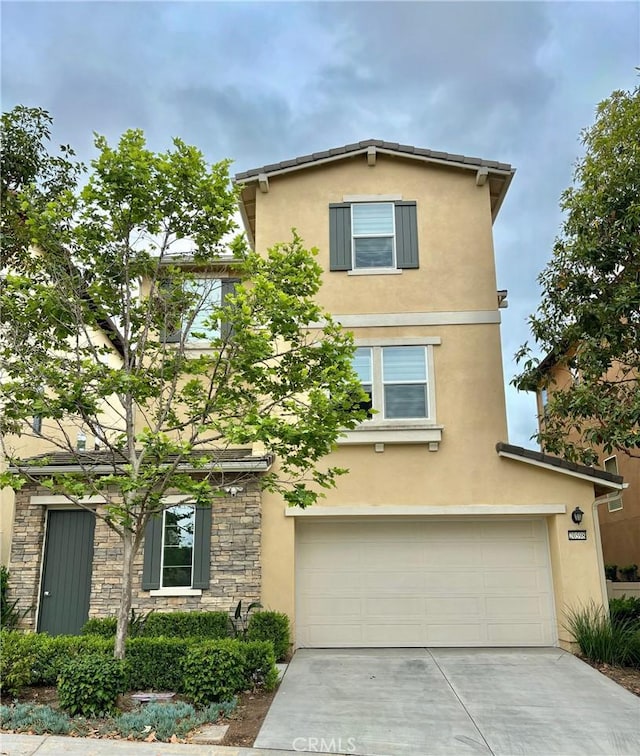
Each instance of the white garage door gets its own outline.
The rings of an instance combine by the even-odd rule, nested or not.
[[[297,522],[296,539],[296,639],[299,647],[465,646],[552,645],[557,641],[545,521],[541,520],[458,521],[394,520],[315,521],[310,519]]]

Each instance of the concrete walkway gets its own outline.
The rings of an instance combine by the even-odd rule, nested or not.
[[[293,658],[256,741],[255,747],[378,756],[422,756],[480,754],[500,756],[531,755],[637,756],[640,752],[640,699],[567,652],[552,648],[532,649],[408,649],[299,650]]]
[[[43,736],[15,735],[0,733],[0,756],[112,756],[176,756],[291,756],[290,751],[268,750],[202,745],[159,743],[151,743],[104,739],[77,738],[47,735]]]

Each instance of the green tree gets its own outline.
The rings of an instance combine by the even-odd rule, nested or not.
[[[529,321],[536,343],[549,357],[545,364],[533,357],[526,343],[516,356],[523,369],[512,381],[519,389],[532,390],[548,387],[550,399],[537,438],[547,451],[589,463],[597,462],[599,448],[608,453],[615,450],[637,458],[640,454],[640,162],[640,88],[629,91],[616,91],[598,106],[595,123],[581,133],[586,154],[577,162],[573,186],[562,194],[561,206],[566,216],[551,259],[539,279],[542,286],[542,303]],[[550,384],[549,362],[565,367],[575,378],[565,389]]]
[[[352,365],[353,339],[314,302],[321,283],[321,268],[294,231],[290,242],[278,244],[261,255],[248,252],[235,227],[236,192],[229,179],[227,161],[208,166],[198,150],[176,139],[168,152],[150,152],[140,131],[126,131],[115,148],[97,136],[98,153],[85,186],[60,192],[43,206],[33,183],[19,189],[19,205],[29,231],[31,246],[18,249],[0,294],[0,355],[4,373],[0,388],[0,429],[3,434],[33,435],[32,417],[42,419],[38,432],[53,448],[73,454],[83,473],[52,475],[43,482],[47,488],[81,507],[83,496],[100,495],[108,501],[98,513],[119,536],[122,544],[122,586],[115,654],[122,659],[132,596],[133,564],[149,520],[164,511],[163,495],[169,491],[188,495],[188,504],[211,505],[225,483],[215,464],[227,447],[259,444],[275,455],[278,464],[260,479],[262,487],[280,493],[290,505],[308,506],[346,470],[318,466],[344,429],[352,428],[365,416],[353,407],[362,396]],[[110,472],[96,474],[76,446],[74,426],[98,439]],[[211,288],[201,276],[223,265],[244,282],[224,299],[211,302]],[[1,475],[0,483],[19,488],[32,479],[29,467],[9,448],[4,449],[17,473]],[[207,341],[206,348],[195,350],[189,346],[189,334]],[[196,475],[182,472],[185,461],[199,468]]]
[[[21,207],[22,193],[27,187],[32,186],[32,203],[38,203],[42,210],[47,202],[59,196],[61,192],[74,186],[85,167],[74,160],[74,151],[67,145],[61,145],[57,155],[51,155],[46,148],[51,136],[52,117],[44,110],[20,105],[2,115],[0,127],[1,158],[0,163],[0,202],[2,209],[0,224],[2,239],[2,265],[10,264],[11,260],[29,245],[29,233],[26,223],[26,217]]]

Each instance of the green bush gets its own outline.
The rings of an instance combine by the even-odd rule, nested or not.
[[[29,612],[31,607],[20,609],[18,607],[19,599],[9,602],[7,597],[9,577],[9,572],[5,565],[0,565],[0,627],[9,630],[16,629],[19,623]]]
[[[0,691],[5,694],[17,695],[22,688],[32,683],[34,676],[34,668],[37,662],[37,654],[33,644],[30,639],[35,637],[31,634],[24,634],[17,631],[1,630],[0,635],[1,648],[0,657]]]
[[[60,671],[57,687],[60,705],[72,715],[79,714],[86,716],[101,716],[115,711],[117,695],[125,691],[126,672],[124,662],[98,654],[89,654],[69,661]]]
[[[32,685],[55,685],[61,669],[68,661],[91,654],[99,654],[106,657],[112,656],[114,646],[113,641],[103,638],[90,636],[50,636],[44,633],[31,635],[31,642],[36,653],[36,660]]]
[[[91,618],[86,622],[81,631],[82,635],[95,635],[107,638],[111,638],[115,637],[117,624],[117,617],[107,617],[105,618]]]
[[[290,642],[290,628],[289,619],[286,614],[273,611],[259,611],[250,616],[248,627],[247,639],[251,641],[270,641],[272,642],[276,660],[280,661],[284,659],[289,651]]]
[[[616,564],[605,564],[604,568],[605,572],[605,576],[607,580],[618,581],[618,577],[617,572],[618,568]]]
[[[137,627],[137,637],[196,637],[214,639],[220,639],[229,637],[231,628],[229,617],[226,612],[170,612],[166,613],[154,612],[144,616],[133,617],[130,621],[130,628]],[[82,630],[83,635],[98,635],[110,638],[115,636],[116,628],[116,617],[111,617],[90,619],[84,626]]]
[[[254,686],[261,686],[268,690],[273,690],[277,684],[278,678],[278,671],[275,665],[275,658],[272,641],[247,641],[242,644],[242,648],[245,658],[245,680]]]
[[[133,638],[126,641],[126,655],[128,670],[128,683],[131,690],[166,690],[178,692],[182,690],[182,665],[190,646],[196,641],[192,639],[172,638]]]
[[[222,640],[204,641],[190,648],[183,662],[183,691],[195,704],[207,704],[211,702],[227,700],[245,687],[247,683],[245,667],[246,658],[241,641],[234,639],[224,639]]]
[[[18,732],[27,732],[39,735],[47,733],[65,735],[70,732],[70,721],[68,716],[45,705],[25,704],[17,704],[13,706],[0,706],[0,728],[7,730],[12,730]]]
[[[618,622],[626,620],[634,621],[640,623],[640,597],[628,596],[624,595],[621,597],[610,599],[609,604],[611,618],[614,622]]]
[[[632,564],[625,566],[619,568],[620,573],[625,581],[632,582],[638,581],[638,564]]]
[[[590,661],[610,664],[614,666],[640,666],[640,634],[635,621],[627,619],[614,622],[602,606],[592,603],[582,608],[568,611],[565,627],[574,637],[583,655]]]

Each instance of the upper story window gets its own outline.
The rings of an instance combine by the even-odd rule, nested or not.
[[[363,405],[363,409],[373,409],[377,412],[371,418],[374,423],[389,421],[427,421],[430,417],[428,386],[428,363],[426,346],[392,346],[388,347],[358,347],[354,359],[354,368],[361,382],[363,389],[371,399]]]
[[[186,329],[185,343],[192,346],[198,345],[203,346],[218,338],[226,338],[229,333],[229,326],[225,321],[217,322],[211,322],[211,316],[224,302],[227,295],[233,292],[240,279],[201,277],[185,282],[185,289],[192,297],[189,306],[189,313],[193,318],[185,316],[180,322],[176,323],[175,329],[164,334],[163,341],[173,343],[180,342]]]
[[[609,498],[608,503],[608,512],[614,512],[623,509],[622,494],[618,492],[618,494]],[[618,471],[617,456],[612,456],[604,460],[603,465],[605,471],[617,475],[620,473]]]
[[[365,273],[390,272],[419,267],[418,256],[417,212],[416,202],[399,201],[370,201],[337,203],[329,205],[330,227],[330,271],[349,271]]]
[[[545,416],[546,412],[548,403],[548,392],[547,388],[542,388],[539,392],[540,401],[541,415]]]
[[[351,205],[352,218],[353,268],[395,268],[395,236],[394,207],[392,203],[364,203]]]

